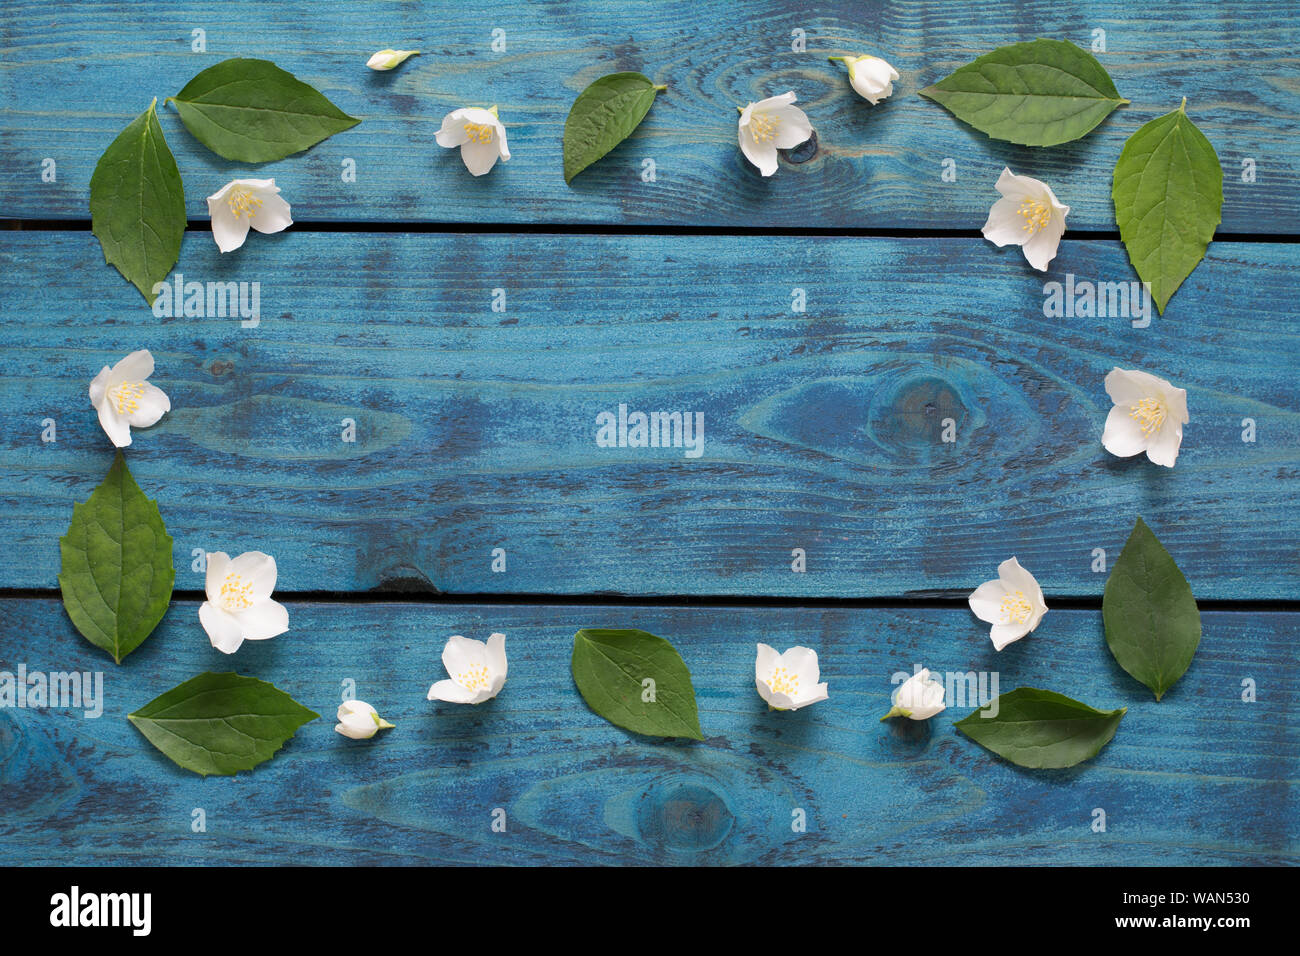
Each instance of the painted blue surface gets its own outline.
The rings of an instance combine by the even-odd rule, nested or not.
[[[1296,222],[1300,120],[1294,59],[1300,27],[1296,4],[1128,2],[902,3],[667,2],[465,3],[159,3],[10,1],[4,9],[0,74],[0,217],[27,221],[0,235],[0,670],[102,672],[104,713],[0,707],[0,863],[528,863],[1290,864],[1300,848],[1298,695],[1300,419]],[[194,282],[259,282],[258,326],[220,315],[153,315],[81,228],[43,229],[39,220],[85,219],[93,162],[130,117],[220,58],[268,56],[364,121],[300,156],[254,170],[227,164],[197,145],[167,108],[160,117],[185,179],[191,217],[231,175],[274,175],[293,205],[296,227],[220,258],[205,229],[188,233],[177,272]],[[1160,317],[1045,315],[1045,282],[1127,282],[1135,277],[1120,244],[1068,240],[1046,276],[978,239],[475,233],[478,223],[868,228],[972,233],[983,223],[1002,165],[1048,180],[1071,209],[1072,231],[1114,230],[1109,175],[1125,137],[1184,97],[1226,169],[1222,232],[1277,234],[1280,242],[1218,242]],[[112,460],[85,393],[99,367],[140,346],[152,349],[175,410],[126,452],[174,537],[178,589],[200,589],[193,551],[264,549],[277,556],[292,631],[226,658],[210,648],[191,600],[175,601],[157,632],[119,668],[76,634],[57,600],[58,537]],[[964,596],[1014,552],[1056,600],[1101,595],[1096,548],[1112,563],[1139,513],[1166,543],[1202,600],[1215,599],[1193,667],[1161,703],[1120,670],[1104,647],[1099,610],[1053,609],[1032,636],[999,654],[964,607],[923,607],[925,598]],[[1087,45],[1106,33],[1101,60],[1131,102],[1080,143],[1043,151],[991,142],[915,92],[992,46],[1043,34]],[[953,731],[969,700],[924,725],[881,722],[895,674],[918,666],[1061,691],[1099,707],[1129,707],[1116,739],[1094,760],[1070,771],[1020,771]],[[232,669],[273,682],[324,715],[252,774],[203,780],[168,763],[124,716],[197,672]],[[573,632],[584,626],[639,626],[673,640],[693,672],[705,742],[658,742],[625,734],[587,711],[568,674]],[[1099,444],[1111,366],[1151,369],[1189,390],[1192,419],[1176,470],[1108,457]],[[635,68],[670,86],[629,142],[565,187],[559,141],[569,102],[593,77]],[[818,150],[762,181],[735,149],[735,104],[794,88],[818,131]],[[425,701],[447,635],[507,632],[511,677],[497,701],[469,710]],[[769,713],[752,688],[754,642],[817,648],[831,699],[799,713]],[[498,103],[516,158],[478,181],[432,139],[443,113],[459,105]],[[703,412],[705,450],[598,448],[595,416],[618,409]],[[871,109],[824,57],[848,51],[884,54],[902,73],[894,99]],[[368,745],[334,735],[332,714],[348,681],[399,727]],[[758,596],[885,598],[881,608],[753,607]],[[366,56],[387,45],[425,51],[390,75],[365,70]],[[479,604],[394,599],[391,590],[483,595]],[[378,232],[387,224],[469,224],[465,233]],[[660,596],[668,606],[601,606],[604,595]],[[689,606],[696,595],[726,595],[736,606]],[[322,221],[360,223],[360,232],[312,231]],[[559,594],[589,603],[564,607],[529,596]]]
[[[1202,598],[1290,599],[1300,591],[1295,500],[1300,493],[1300,342],[1293,280],[1300,257],[1294,245],[1221,243],[1147,329],[1126,318],[1045,318],[1045,281],[1126,281],[1128,264],[1118,243],[1067,242],[1048,276],[1032,271],[1017,252],[972,239],[879,240],[779,237],[595,237],[312,234],[255,235],[239,253],[219,258],[209,234],[189,233],[181,259],[187,281],[260,280],[262,321],[252,330],[229,318],[155,318],[130,286],[99,264],[96,241],[82,233],[0,234],[0,268],[10,277],[0,311],[23,318],[0,327],[7,368],[0,395],[11,424],[0,441],[0,525],[13,545],[0,554],[0,586],[53,588],[71,507],[101,481],[113,454],[85,394],[91,375],[133,348],[150,347],[175,410],[128,449],[132,472],[159,505],[175,541],[179,588],[201,587],[190,552],[261,547],[281,560],[283,589],[306,591],[411,587],[449,592],[889,596],[940,591],[964,596],[1015,553],[1053,595],[1100,595],[1106,576],[1093,570],[1097,547],[1113,562],[1138,513],[1163,537]],[[1109,456],[1098,441],[1110,405],[1102,381],[1112,366],[1147,368],[1188,389],[1192,419],[1175,469]],[[597,415],[627,409],[700,412],[706,425],[703,450],[597,447]],[[41,442],[42,420],[56,418],[58,442]],[[794,548],[806,551],[808,573],[791,572]],[[507,549],[506,572],[492,572],[492,549]],[[792,288],[805,290],[806,312],[792,313]],[[506,312],[492,311],[493,288],[504,288]],[[356,420],[357,442],[343,442],[344,419]],[[1256,442],[1242,442],[1244,419],[1256,421]]]
[[[1114,231],[1110,176],[1124,140],[1142,124],[1188,100],[1188,113],[1216,147],[1225,170],[1224,232],[1294,233],[1300,209],[1300,99],[1296,96],[1294,52],[1300,45],[1300,19],[1293,1],[1204,0],[1176,5],[1115,0],[1022,0],[1018,2],[822,2],[699,0],[569,0],[565,2],[335,3],[216,0],[150,3],[147,15],[132,1],[48,4],[45,0],[8,0],[0,78],[0,216],[87,219],[86,187],[98,156],[118,132],[156,96],[160,105],[202,69],[231,56],[267,57],[320,89],[363,123],[297,157],[256,169],[282,185],[299,221],[367,221],[653,223],[978,229],[996,195],[993,184],[1004,165],[1049,182],[1071,210],[1071,228]],[[1047,36],[1091,48],[1104,30],[1106,50],[1096,54],[1130,104],[1081,141],[1046,150],[993,142],[916,93],[996,45]],[[562,176],[561,139],[568,108],[581,89],[601,74],[636,69],[669,86],[632,139],[567,187]],[[764,181],[737,150],[736,105],[794,89],[819,135],[817,152]],[[433,141],[444,114],[456,107],[496,104],[506,125],[513,159],[474,181],[456,156]],[[191,217],[207,218],[204,198],[249,168],[225,162],[193,139],[169,107],[160,119],[184,178]],[[893,97],[873,108],[851,91],[843,68],[826,57],[861,52],[884,56],[902,74]],[[424,50],[392,73],[377,74],[363,65],[373,51],[389,47]],[[41,182],[41,163],[56,160],[58,181]],[[192,53],[193,30],[204,29],[207,53]],[[506,51],[491,50],[495,29],[505,30]],[[344,160],[355,160],[356,182],[343,182]],[[642,182],[645,159],[655,161],[655,182]],[[945,159],[955,162],[956,182],[942,181]],[[793,52],[793,30],[803,30],[806,52]],[[1255,182],[1242,182],[1243,161],[1254,161]]]
[[[997,654],[983,626],[964,610],[522,607],[291,604],[289,634],[241,649],[233,662],[241,672],[269,678],[321,715],[268,764],[234,778],[200,778],[169,763],[123,718],[162,690],[204,669],[227,670],[233,661],[207,646],[192,602],[175,603],[157,632],[120,668],[76,636],[54,601],[0,601],[0,627],[29,669],[106,669],[104,716],[89,720],[71,711],[0,710],[0,776],[7,800],[0,821],[0,863],[430,863],[989,864],[1295,864],[1299,834],[1294,787],[1300,740],[1294,708],[1300,686],[1293,668],[1278,668],[1300,639],[1296,615],[1206,613],[1203,643],[1188,674],[1159,702],[1116,666],[1104,645],[1099,611],[1050,611],[1035,634]],[[1096,759],[1069,771],[1028,771],[1006,764],[952,729],[973,706],[953,706],[927,724],[883,722],[894,674],[919,664],[940,673],[996,670],[1001,691],[1024,685],[1058,688],[1098,707],[1129,707],[1116,736]],[[633,624],[674,640],[692,673],[705,741],[659,742],[626,734],[588,711],[573,687],[567,664],[577,628]],[[430,703],[424,695],[441,673],[441,643],[451,632],[484,638],[490,630],[504,630],[511,674],[499,698],[477,707]],[[754,690],[754,642],[818,649],[831,698],[799,712],[770,712]],[[347,680],[398,727],[372,742],[351,742],[334,733],[332,719]],[[1258,702],[1242,703],[1242,679],[1258,681]],[[194,809],[204,810],[206,833],[193,833]],[[497,808],[505,810],[506,832],[490,829]],[[796,810],[805,811],[807,832],[792,830]],[[1093,832],[1097,809],[1105,811],[1105,832]]]

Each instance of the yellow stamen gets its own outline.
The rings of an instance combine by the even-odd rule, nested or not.
[[[773,693],[783,694],[791,698],[797,696],[799,677],[779,665],[769,677],[766,682]]]
[[[464,124],[464,129],[468,136],[470,141],[485,144],[493,142],[495,132],[493,126],[489,124],[479,124],[468,122]]]
[[[775,139],[777,129],[780,124],[780,117],[775,114],[751,112],[750,130],[756,142],[763,143],[769,142]]]
[[[141,382],[134,383],[130,382],[124,382],[108,390],[108,396],[114,403],[119,414],[130,414],[139,410],[139,399],[143,396],[145,389],[145,383]]]
[[[455,676],[456,682],[468,690],[475,691],[487,688],[490,682],[486,667],[482,665],[477,665]]]
[[[244,610],[252,606],[252,583],[244,580],[239,574],[228,574],[221,585],[220,594],[220,599],[225,610],[230,611]]]
[[[250,219],[262,208],[263,200],[244,187],[236,187],[228,194],[227,200],[229,208],[236,219],[246,214]]]
[[[1004,623],[1009,624],[1013,623],[1020,624],[1026,624],[1033,613],[1033,608],[1022,591],[1017,591],[1013,593],[1008,592],[1005,596],[1001,605],[1000,610],[1006,619]]]
[[[1051,217],[1051,211],[1048,204],[1040,200],[1025,200],[1020,203],[1018,213],[1025,221],[1022,229],[1029,232],[1031,236],[1047,225]]]
[[[1166,417],[1167,411],[1162,399],[1148,397],[1140,400],[1130,410],[1130,417],[1138,422],[1144,435],[1149,436],[1158,431],[1162,426]]]

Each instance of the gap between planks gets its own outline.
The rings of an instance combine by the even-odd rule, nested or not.
[[[442,234],[450,235],[493,234],[592,236],[741,236],[855,238],[934,238],[983,239],[980,229],[933,229],[854,227],[764,227],[656,224],[506,223],[319,221],[294,220],[293,231],[303,233]],[[92,230],[91,220],[40,220],[0,217],[0,230],[29,231],[83,232]],[[1300,234],[1254,233],[1216,233],[1212,242],[1295,244],[1300,241]],[[1118,230],[1067,230],[1069,239],[1083,241],[1121,241]],[[210,228],[209,220],[188,220],[186,232],[207,232]]]
[[[968,610],[967,596],[940,593],[868,598],[701,595],[548,594],[544,593],[452,593],[373,589],[365,591],[277,591],[276,600],[288,604],[331,604],[375,605],[398,604],[439,606],[486,605],[490,606],[623,607],[657,607],[778,608],[814,610],[853,609],[909,610],[915,609]],[[1300,600],[1219,600],[1197,600],[1199,612],[1279,613],[1300,613]],[[58,589],[22,588],[0,588],[0,602],[12,600],[58,600],[62,596]],[[1102,598],[1090,596],[1059,596],[1050,598],[1050,609],[1101,611]],[[198,589],[173,590],[170,601],[206,601],[206,593]]]

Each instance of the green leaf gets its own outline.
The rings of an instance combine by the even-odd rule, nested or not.
[[[1050,146],[1078,139],[1092,130],[1116,108],[1130,101],[1120,97],[1108,74],[1095,57],[1066,40],[1039,39],[1004,46],[982,56],[919,92],[948,109],[956,117],[995,139],[1031,146]]]
[[[271,758],[302,725],[320,717],[269,683],[232,673],[207,672],[176,686],[127,717],[161,752],[178,765],[201,775],[230,775],[253,768]]]
[[[165,614],[172,592],[174,577],[172,538],[168,535],[155,501],[148,499],[132,477],[119,450],[106,478],[84,503],[74,504],[72,520],[66,535],[60,539],[62,566],[58,579],[66,611],[79,632],[93,644],[109,652],[118,664],[147,638]]]
[[[955,727],[974,741],[1015,764],[1034,769],[1071,767],[1096,755],[1114,736],[1126,708],[1102,711],[1055,692],[1022,686],[1008,693],[999,695],[992,703],[955,723]]]
[[[674,647],[664,639],[638,629],[583,629],[576,633],[572,658],[572,672],[577,687],[590,708],[613,724],[638,733],[654,736],[704,739],[698,720],[696,701],[689,670]]]
[[[1221,219],[1223,170],[1212,144],[1185,114],[1185,98],[1179,108],[1142,126],[1127,140],[1114,170],[1112,194],[1120,234],[1137,274],[1149,287],[1160,314],[1175,291],[1200,262]]]
[[[576,99],[566,120],[563,145],[565,183],[570,183],[576,175],[601,158],[631,134],[648,112],[658,92],[667,87],[654,85],[646,76],[636,72],[623,72],[604,76],[590,84]]]
[[[148,109],[133,120],[107,148],[98,161],[90,179],[90,207],[93,234],[98,238],[107,263],[114,266],[152,304],[155,284],[165,279],[178,258],[187,221],[181,177],[157,119],[154,100]]]
[[[1103,618],[1107,643],[1116,660],[1125,671],[1152,690],[1157,700],[1187,671],[1201,639],[1200,616],[1191,588],[1171,556],[1144,522],[1139,517],[1108,579],[1103,595]]]
[[[174,104],[183,123],[196,138],[222,157],[238,162],[257,163],[275,161],[306,149],[336,133],[357,125],[361,121],[343,112],[318,91],[265,59],[231,58],[199,72],[176,96],[165,101]]]

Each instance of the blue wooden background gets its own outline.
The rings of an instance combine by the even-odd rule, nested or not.
[[[1300,11],[1295,4],[1086,2],[954,3],[286,3],[10,3],[4,7],[0,92],[0,401],[0,670],[104,670],[105,713],[0,709],[0,862],[959,863],[1296,863],[1298,848],[1300,577],[1300,336],[1296,324]],[[256,169],[228,164],[193,141],[169,109],[159,115],[185,180],[192,224],[176,271],[191,281],[259,282],[260,319],[156,316],[104,260],[88,228],[87,185],[98,155],[128,119],[211,63],[235,55],[271,57],[364,121],[304,154]],[[78,636],[57,601],[58,537],[113,458],[85,394],[99,366],[147,346],[175,410],[128,449],[129,463],[175,537],[178,597],[158,631],[119,668]],[[1132,280],[1109,200],[1110,170],[1127,135],[1183,98],[1225,165],[1222,237],[1161,316],[1050,317],[1045,282]],[[1105,30],[1104,64],[1131,102],[1083,141],[1044,151],[994,143],[914,92],[992,46],[1042,35],[1089,45]],[[1068,772],[1021,772],[951,729],[970,707],[954,707],[927,725],[880,724],[894,674],[921,664],[941,672],[999,671],[1001,688],[1044,686],[1130,713],[1098,759]],[[324,716],[253,774],[200,780],[157,755],[123,716],[195,672],[233,668],[275,683]],[[1096,548],[1113,563],[1138,513],[1160,534],[1205,602],[1203,644],[1187,677],[1158,704],[1112,662],[1101,633]],[[573,631],[590,625],[643,627],[675,641],[694,674],[706,741],[692,744],[632,738],[586,711],[567,674]],[[194,549],[274,553],[292,631],[227,658],[211,649],[197,621]],[[1109,457],[1099,446],[1111,366],[1150,368],[1188,389],[1192,418],[1176,470]],[[630,140],[566,188],[559,141],[568,104],[590,79],[616,69],[639,69],[670,88]],[[1069,237],[1047,275],[977,237],[1004,165],[1048,180],[1072,209]],[[1013,553],[1040,578],[1053,609],[1038,632],[999,655],[960,600]],[[735,104],[794,88],[818,132],[818,143],[764,181],[735,149]],[[295,227],[218,256],[202,199],[236,174],[274,175],[294,208]],[[512,675],[498,700],[473,710],[425,702],[446,635],[507,632]],[[832,697],[805,712],[769,714],[752,689],[754,642],[817,647]],[[703,412],[704,454],[596,447],[596,415],[618,408]],[[479,180],[432,140],[443,114],[455,106],[497,103],[514,159]],[[870,109],[825,56],[857,51],[884,54],[902,74],[893,99]],[[360,745],[331,732],[345,680],[399,727]],[[366,56],[387,45],[426,51],[389,75],[365,70]],[[792,549],[807,551],[807,573],[791,572]]]

